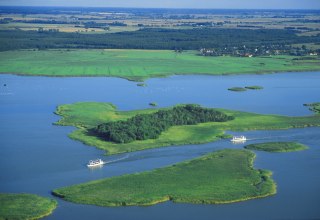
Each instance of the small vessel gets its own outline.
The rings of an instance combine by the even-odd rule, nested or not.
[[[232,136],[234,137],[230,140],[233,142],[245,142],[247,140],[245,136]]]
[[[92,167],[101,166],[105,163],[100,159],[95,159],[97,160],[90,160],[88,164],[87,163],[87,167]]]

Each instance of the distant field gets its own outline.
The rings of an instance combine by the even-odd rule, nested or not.
[[[143,80],[150,77],[168,76],[175,74],[208,74],[212,75],[223,74],[265,73],[275,72],[298,71],[314,71],[320,69],[320,61],[316,59],[293,60],[298,57],[288,56],[260,57],[254,57],[250,58],[244,57],[208,57],[198,56],[196,51],[187,51],[182,53],[178,53],[168,50],[100,50],[94,49],[92,50],[50,50],[38,51],[28,50],[0,52],[0,72],[30,75],[57,76],[107,76],[120,77],[132,80]]]
[[[59,29],[60,32],[77,32],[86,34],[87,33],[113,33],[127,31],[135,31],[139,29],[138,27],[126,26],[124,27],[120,26],[120,27],[116,26],[110,27],[110,31],[105,31],[104,29],[100,28],[86,28],[82,26],[81,27],[77,27],[76,28],[74,24],[49,24],[29,23],[16,23],[12,22],[8,24],[1,24],[0,26],[0,30],[13,30],[18,29],[26,31],[32,30],[36,31],[40,28],[43,28],[44,30],[53,29]]]

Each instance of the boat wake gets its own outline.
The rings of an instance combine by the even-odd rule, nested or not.
[[[107,161],[103,161],[103,164],[108,164],[120,161],[128,158],[129,156],[130,155],[127,155],[123,156],[123,157],[112,160]]]

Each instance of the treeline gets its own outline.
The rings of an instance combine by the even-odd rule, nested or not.
[[[215,110],[201,107],[197,105],[188,104],[184,106],[179,106],[166,110],[160,110],[151,114],[139,114],[125,121],[110,122],[98,125],[93,131],[96,135],[108,141],[111,141],[117,143],[128,143],[136,140],[157,139],[161,133],[173,126],[182,125],[193,125],[206,122],[223,122],[234,119],[234,117]]]
[[[282,30],[270,29],[258,30],[211,28],[199,28],[179,30],[168,29],[145,28],[140,30],[131,32],[110,33],[104,34],[91,34],[69,33],[62,32],[54,33],[31,31],[8,30],[0,31],[0,51],[22,49],[44,49],[67,48],[76,48],[80,49],[93,48],[128,49],[170,49],[197,50],[201,48],[221,48],[221,49],[234,47],[251,47],[265,45],[303,43],[320,43],[320,36],[297,36],[295,31],[291,30]]]

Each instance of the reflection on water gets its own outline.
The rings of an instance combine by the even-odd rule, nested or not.
[[[53,114],[57,105],[82,101],[100,101],[114,103],[121,110],[149,108],[148,103],[152,101],[157,102],[162,107],[183,103],[195,103],[210,107],[217,107],[261,113],[292,115],[303,115],[312,114],[301,104],[320,101],[320,73],[316,73],[297,73],[262,75],[224,76],[177,76],[159,79],[151,79],[147,81],[148,87],[137,87],[135,83],[115,78],[66,78],[28,77],[8,75],[0,75],[0,85],[6,83],[6,88],[0,87],[0,144],[1,148],[0,161],[1,172],[0,179],[0,191],[5,192],[28,192],[50,197],[51,189],[98,179],[143,171],[165,166],[181,161],[190,159],[217,150],[225,148],[242,149],[244,145],[269,141],[297,141],[311,147],[307,151],[279,154],[262,152],[258,152],[254,167],[272,170],[279,189],[277,195],[271,197],[226,205],[201,205],[164,203],[148,207],[136,207],[106,208],[68,203],[59,199],[59,207],[49,219],[142,219],[263,219],[320,219],[320,211],[317,206],[320,202],[320,177],[318,168],[320,167],[320,128],[312,128],[272,131],[226,132],[232,135],[246,135],[247,142],[234,144],[228,139],[206,144],[159,148],[111,156],[103,156],[104,152],[70,139],[66,136],[75,128],[52,125],[60,117]],[[240,93],[229,92],[226,88],[246,85],[263,85],[263,90]],[[101,158],[108,163],[104,166],[89,170],[85,164],[92,158]]]

